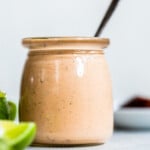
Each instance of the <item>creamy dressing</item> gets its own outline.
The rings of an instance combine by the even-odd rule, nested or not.
[[[32,52],[32,55],[29,54],[24,70],[22,81],[20,99],[20,121],[32,121],[36,122],[37,126],[37,134],[34,143],[39,144],[94,144],[103,143],[111,136],[113,127],[112,98],[112,94],[110,77],[107,64],[103,54],[100,52],[94,51],[93,50],[91,54],[89,51],[83,51],[81,54],[75,50],[69,51],[71,52],[62,51],[62,53],[57,52],[53,53],[50,51],[46,54],[42,53],[38,55],[36,52]]]

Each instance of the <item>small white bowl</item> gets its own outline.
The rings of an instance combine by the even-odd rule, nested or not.
[[[114,113],[114,118],[115,126],[118,127],[124,128],[137,129],[150,129],[150,108],[122,108],[120,109],[115,112]]]

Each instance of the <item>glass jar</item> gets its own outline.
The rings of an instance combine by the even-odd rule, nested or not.
[[[104,54],[103,50],[109,43],[108,39],[81,37],[57,37],[53,38],[27,38],[23,40],[23,45],[30,49],[24,69],[21,86],[19,110],[19,115],[20,121],[34,121],[37,125],[37,134],[34,143],[37,144],[64,144],[68,145],[81,144],[102,144],[111,136],[113,127],[112,93],[110,76]]]

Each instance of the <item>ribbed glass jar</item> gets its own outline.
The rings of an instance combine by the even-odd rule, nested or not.
[[[51,38],[27,38],[23,40],[23,46],[30,48],[24,69],[21,86],[19,110],[19,117],[21,121],[34,121],[37,125],[37,134],[34,143],[47,145],[48,144],[63,144],[67,145],[82,144],[102,144],[111,136],[113,128],[112,92],[110,76],[104,54],[103,50],[109,43],[108,39],[77,37],[55,37]]]

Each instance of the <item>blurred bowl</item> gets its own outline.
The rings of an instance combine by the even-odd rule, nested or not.
[[[114,113],[114,119],[115,125],[116,127],[132,129],[150,129],[150,108],[122,108],[120,109],[115,112]]]

